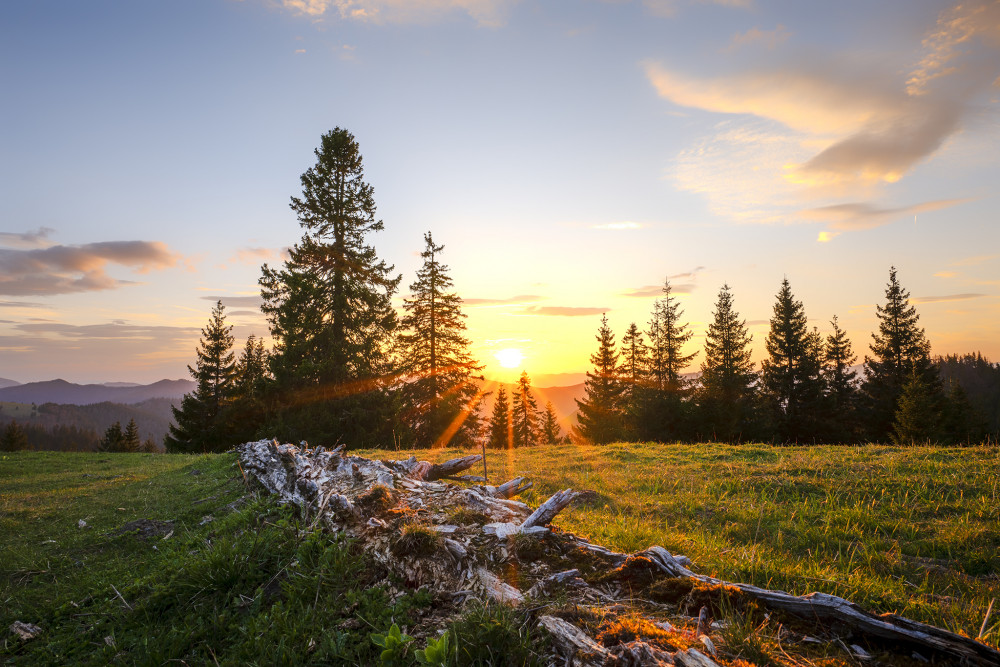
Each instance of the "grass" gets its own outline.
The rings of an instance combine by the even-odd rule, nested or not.
[[[0,632],[0,662],[7,664],[310,664],[374,664],[379,654],[369,635],[387,632],[394,622],[417,638],[413,650],[440,629],[443,602],[392,580],[347,540],[306,528],[292,511],[259,498],[234,506],[247,492],[233,455],[193,456],[19,452],[0,454]],[[635,551],[656,543],[692,558],[697,572],[797,593],[818,590],[847,597],[876,612],[890,611],[977,637],[991,600],[1000,597],[1000,453],[997,448],[802,447],[617,444],[603,447],[566,446],[488,453],[491,483],[527,474],[537,485],[521,498],[535,505],[560,488],[593,489],[588,500],[561,513],[556,524],[618,550]],[[474,606],[449,625],[460,664],[505,664],[496,652],[500,646],[516,665],[537,662],[537,638],[522,611]],[[760,630],[767,619],[735,608],[723,640],[748,660],[783,662]],[[124,524],[141,519],[160,521],[160,535],[115,534]],[[15,620],[41,625],[43,635],[24,643],[5,630]],[[1000,639],[1000,613],[993,613],[981,637],[995,647]],[[459,454],[453,451],[414,452],[437,462]],[[366,452],[380,458],[406,456],[411,452]]]
[[[560,527],[617,550],[630,553],[656,544],[692,558],[696,571],[716,577],[802,594],[815,590],[845,597],[876,613],[892,612],[977,638],[992,599],[998,600],[981,636],[989,645],[1000,645],[1000,497],[1000,450],[996,446],[960,448],[871,446],[776,447],[768,445],[673,445],[622,443],[605,446],[555,446],[486,453],[491,482],[498,483],[523,474],[536,483],[521,499],[535,506],[563,487],[594,490],[597,498],[565,509],[555,521]],[[434,452],[435,460],[456,456],[461,452]]]

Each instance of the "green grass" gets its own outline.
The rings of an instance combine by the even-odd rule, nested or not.
[[[535,506],[553,492],[567,487],[597,491],[597,499],[567,508],[556,520],[558,526],[620,551],[633,552],[657,544],[693,560],[696,571],[732,581],[749,583],[799,594],[818,591],[842,596],[878,613],[893,612],[977,638],[991,600],[998,600],[982,635],[993,647],[1000,644],[1000,459],[998,447],[951,448],[868,446],[775,447],[768,445],[673,445],[622,443],[605,446],[564,445],[488,453],[487,462],[491,482],[497,483],[526,474],[536,485],[520,498]],[[436,461],[460,454],[453,452],[432,453]]]
[[[261,498],[233,508],[230,504],[247,493],[233,455],[185,456],[21,452],[0,454],[0,660],[10,664],[161,664],[177,660],[193,664],[373,664],[379,654],[369,635],[387,632],[394,622],[416,638],[414,650],[439,629],[446,603],[394,581],[347,540],[306,528],[292,511]],[[655,543],[691,557],[698,572],[798,593],[819,590],[847,597],[876,612],[891,611],[977,637],[991,599],[1000,598],[1000,455],[997,448],[800,447],[618,444],[604,447],[566,446],[488,453],[491,482],[525,474],[537,484],[522,499],[535,505],[563,487],[596,490],[594,497],[561,513],[556,524],[618,550],[635,551]],[[508,610],[472,607],[450,628],[464,664],[497,664],[489,651],[502,645],[522,663],[537,661],[528,618]],[[172,520],[173,532],[168,538],[110,534],[136,519]],[[15,620],[39,624],[44,634],[24,643],[5,630]],[[1000,639],[1000,614],[993,614],[982,637],[995,647]],[[415,452],[437,462],[458,454],[454,451]],[[484,645],[470,638],[489,634],[487,653],[473,654]],[[411,453],[378,451],[367,454],[391,459]],[[764,650],[746,643],[745,656]],[[748,638],[759,619],[747,618]]]

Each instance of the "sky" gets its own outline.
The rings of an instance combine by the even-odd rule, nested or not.
[[[184,378],[215,300],[222,299],[240,348],[248,334],[268,337],[257,285],[262,263],[277,264],[302,234],[289,203],[323,133],[340,126],[356,136],[385,229],[369,240],[403,278],[397,304],[415,278],[425,231],[432,232],[464,304],[472,350],[490,377],[511,381],[524,368],[541,387],[582,381],[603,313],[619,338],[632,321],[645,330],[663,282],[669,278],[700,350],[719,290],[727,283],[761,360],[775,296],[784,277],[821,334],[836,315],[863,360],[892,265],[917,309],[935,354],[975,352],[1000,362],[1000,2],[681,0],[178,0],[168,2],[39,0],[0,4],[0,376],[18,381],[139,382]]]

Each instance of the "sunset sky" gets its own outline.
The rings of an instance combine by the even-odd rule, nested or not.
[[[653,301],[669,275],[700,348],[718,290],[728,282],[740,315],[748,320],[759,362],[776,292],[785,276],[821,333],[836,314],[863,359],[892,264],[912,296],[936,354],[979,351],[1000,362],[1000,2],[687,0],[171,0],[167,2],[38,0],[0,4],[0,377],[26,382],[59,378],[77,382],[183,379],[215,299],[222,298],[238,339],[267,333],[256,288],[262,262],[276,263],[302,233],[288,205],[323,133],[340,125],[356,135],[385,229],[370,240],[410,285],[426,231],[432,231],[465,305],[473,351],[494,378],[511,379],[494,354],[517,349],[537,385],[580,382],[604,312],[619,338],[631,321],[646,329]]]

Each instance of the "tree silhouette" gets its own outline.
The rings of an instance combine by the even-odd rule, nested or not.
[[[552,403],[547,401],[540,429],[541,440],[543,444],[558,444],[561,438],[561,430],[558,424]]]
[[[197,357],[195,367],[187,367],[197,384],[194,391],[185,395],[182,399],[180,408],[172,408],[175,423],[171,424],[169,432],[164,441],[168,452],[203,452],[224,450],[238,443],[231,442],[223,410],[227,403],[233,397],[235,364],[234,360],[232,326],[225,323],[225,308],[220,299],[213,309],[209,322],[202,330],[202,336],[196,349]]]
[[[886,301],[885,306],[875,306],[880,329],[872,335],[873,341],[870,345],[872,356],[865,356],[865,379],[862,386],[868,415],[867,421],[870,436],[876,440],[887,440],[892,433],[899,399],[906,384],[910,382],[913,374],[917,375],[936,401],[940,401],[941,393],[940,381],[930,359],[930,345],[923,328],[918,326],[919,316],[909,301],[910,295],[899,283],[895,267],[891,267],[889,281],[885,291]]]
[[[469,351],[469,341],[464,335],[466,327],[461,298],[452,291],[453,283],[448,273],[449,267],[440,262],[439,257],[445,246],[433,243],[431,232],[424,234],[425,248],[421,255],[423,263],[402,305],[406,313],[400,322],[403,332],[398,338],[403,358],[402,372],[409,378],[401,390],[404,406],[404,418],[413,434],[416,446],[469,446],[474,443],[481,427],[477,412],[483,396],[479,383],[483,378],[475,376],[484,367],[473,360]]]
[[[789,280],[785,278],[777,295],[770,324],[770,330],[765,342],[769,357],[762,362],[761,383],[773,415],[778,437],[786,442],[811,439],[818,435],[818,410],[823,391],[823,385],[820,373],[821,367],[822,342],[818,332],[808,330],[807,320],[802,302],[795,299],[791,291]]]
[[[513,447],[531,446],[538,444],[539,434],[538,430],[539,414],[536,400],[531,393],[529,375],[523,370],[513,394],[511,417],[512,423]]]
[[[593,368],[592,372],[588,371],[585,383],[585,396],[582,401],[577,399],[578,410],[579,434],[584,438],[597,444],[605,444],[622,438],[623,432],[622,399],[623,387],[618,377],[618,366],[619,354],[616,350],[614,335],[610,328],[604,315],[597,335],[598,349],[590,358]]]
[[[16,420],[13,420],[6,425],[2,438],[0,436],[0,451],[6,451],[8,452],[26,450],[30,447],[28,437],[24,430]]]
[[[857,373],[851,368],[856,362],[851,343],[844,330],[840,328],[838,319],[835,315],[831,321],[832,331],[826,338],[823,353],[823,376],[826,387],[825,414],[825,425],[826,439],[833,442],[852,442],[857,436],[858,430],[856,425],[857,381]]]
[[[291,203],[305,234],[289,251],[289,259],[278,269],[264,264],[259,282],[263,299],[262,312],[267,316],[274,345],[271,361],[278,406],[270,428],[278,435],[354,445],[376,445],[390,441],[394,408],[389,390],[394,369],[390,355],[397,319],[390,300],[402,277],[391,275],[394,268],[378,258],[367,237],[383,229],[383,221],[377,220],[372,186],[365,182],[361,155],[353,134],[338,127],[322,136],[320,146],[315,152],[317,163],[301,175],[302,197],[292,197]]]
[[[748,333],[745,320],[741,320],[733,305],[733,301],[729,286],[724,284],[719,293],[713,315],[713,321],[708,328],[705,344],[705,359],[701,366],[699,405],[702,418],[702,427],[707,430],[706,435],[724,441],[738,440],[746,434],[754,397],[754,384],[756,377],[750,355],[751,337]]]
[[[510,410],[510,406],[506,389],[502,384],[498,390],[497,397],[494,403],[488,427],[488,446],[495,449],[505,449],[513,447],[512,428]]]

